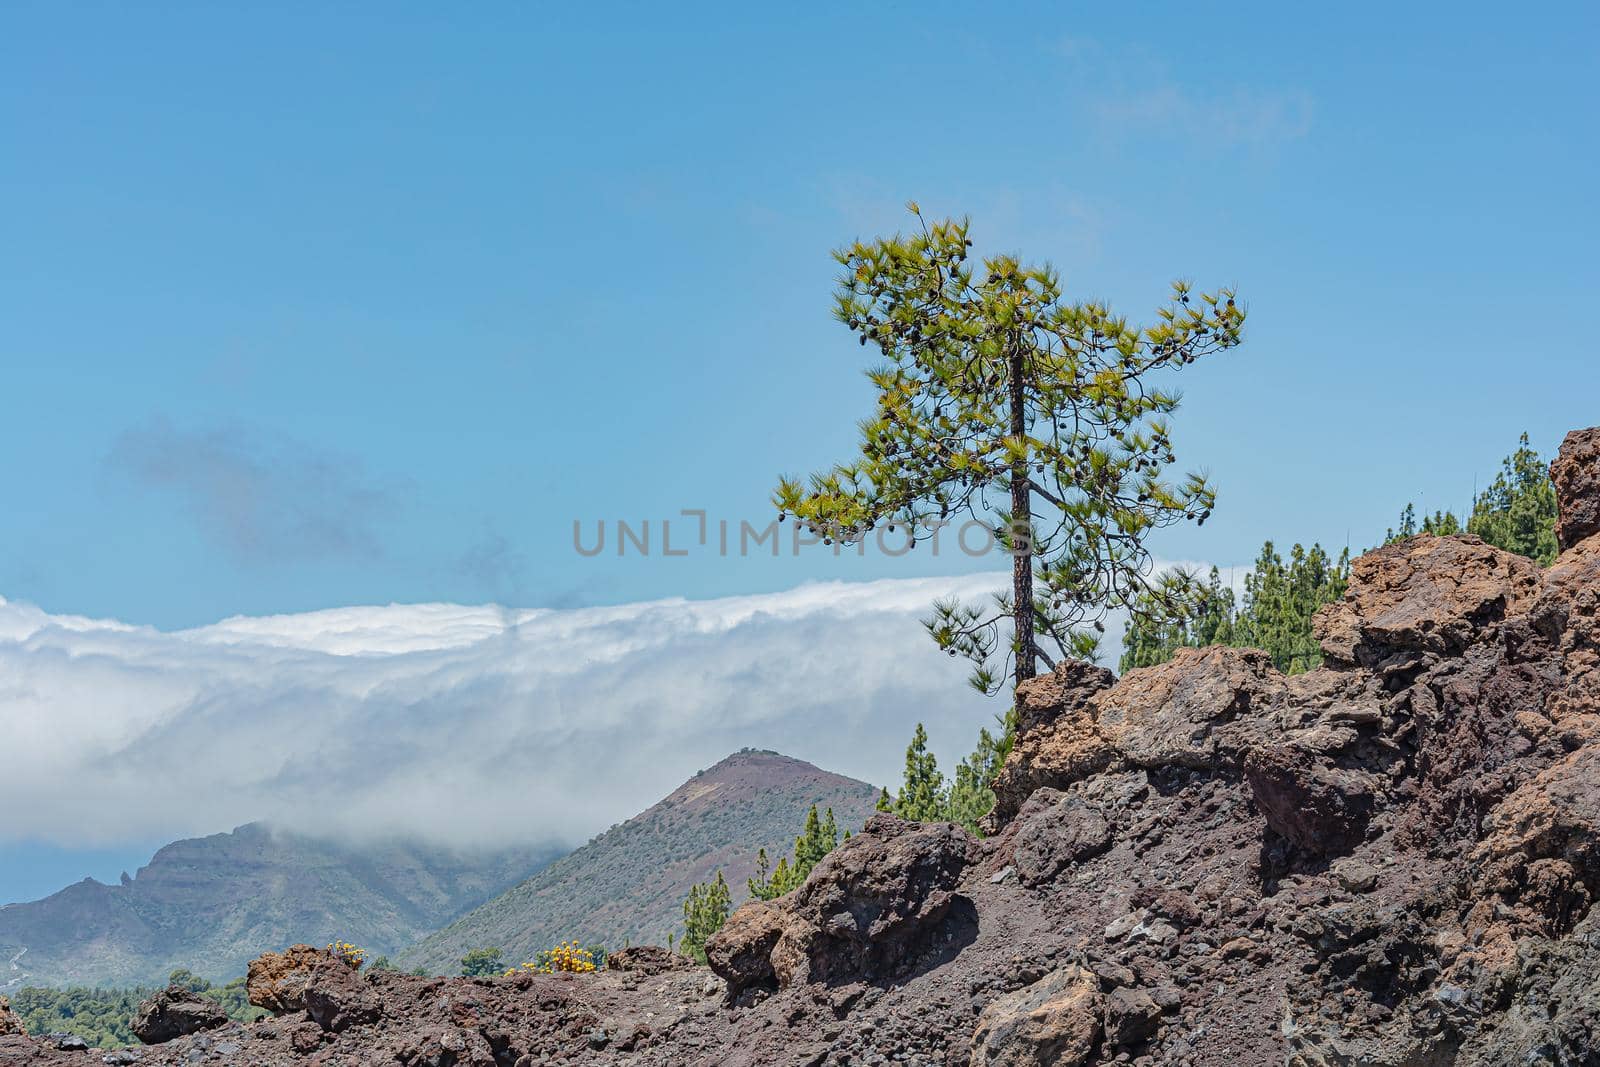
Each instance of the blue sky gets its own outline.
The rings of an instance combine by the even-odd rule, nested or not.
[[[1264,538],[1370,541],[1408,498],[1460,505],[1525,427],[1547,453],[1567,428],[1593,422],[1600,377],[1585,331],[1595,278],[1594,7],[1547,5],[1508,19],[1503,9],[1230,5],[1225,18],[1196,19],[1192,5],[1000,5],[978,19],[969,5],[878,5],[763,16],[738,8],[485,5],[468,16],[434,6],[11,5],[0,50],[1,193],[8,205],[0,304],[7,405],[1,443],[0,596],[173,628],[240,614],[422,600],[588,603],[785,588],[805,578],[915,572],[919,563],[574,557],[573,518],[666,517],[687,506],[764,519],[772,479],[848,456],[868,396],[860,348],[828,316],[833,246],[903,225],[903,200],[972,217],[980,249],[1012,250],[1059,265],[1071,290],[1146,317],[1173,276],[1238,287],[1252,310],[1248,346],[1185,374],[1179,458],[1214,473],[1222,495],[1213,523],[1168,537],[1165,555],[1245,562]]]
[[[833,246],[902,227],[908,197],[933,214],[971,214],[978,248],[1053,261],[1072,291],[1145,319],[1176,277],[1236,286],[1251,310],[1247,345],[1184,373],[1185,407],[1174,421],[1180,460],[1216,476],[1220,506],[1206,528],[1174,531],[1156,546],[1163,557],[1247,563],[1265,538],[1369,545],[1407,502],[1461,508],[1525,428],[1546,455],[1567,429],[1595,422],[1600,373],[1586,329],[1596,283],[1595,8],[1591,5],[1492,6],[1234,4],[1200,18],[1196,5],[815,5],[762,15],[748,6],[544,5],[114,5],[10,4],[0,19],[0,348],[6,417],[0,420],[0,596],[44,608],[177,630],[233,616],[429,601],[564,607],[779,591],[812,579],[924,575],[993,565],[956,559],[578,557],[572,520],[670,518],[686,507],[765,522],[773,478],[848,457],[869,399],[861,351],[829,315]]]

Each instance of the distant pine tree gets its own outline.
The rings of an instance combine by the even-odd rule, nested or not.
[[[927,733],[922,724],[918,724],[907,752],[903,784],[892,800],[886,788],[880,796],[878,809],[912,821],[951,821],[960,823],[974,834],[981,834],[980,823],[993,807],[995,799],[991,786],[1014,742],[1016,725],[1015,708],[997,717],[998,735],[981,728],[976,747],[970,755],[958,764],[948,784],[938,765],[936,756],[927,749]]]
[[[1475,499],[1467,524],[1467,532],[1481,537],[1488,543],[1534,560],[1544,567],[1553,563],[1558,553],[1556,532],[1557,498],[1548,467],[1530,446],[1528,434],[1522,433],[1516,452],[1502,460],[1502,469],[1491,486]]]
[[[679,951],[692,957],[702,964],[706,963],[705,944],[725,923],[731,910],[731,893],[720,869],[713,882],[693,885],[683,906],[684,932],[679,944]]]
[[[1342,595],[1348,583],[1349,559],[1347,550],[1335,560],[1317,543],[1308,550],[1296,543],[1287,561],[1267,541],[1245,581],[1243,604],[1236,608],[1233,591],[1222,584],[1216,567],[1204,584],[1191,574],[1169,574],[1157,590],[1142,598],[1132,615],[1119,668],[1123,671],[1167,662],[1178,648],[1223,645],[1260,648],[1268,653],[1279,670],[1291,675],[1319,667],[1323,657],[1313,632],[1313,619],[1321,607]]]
[[[758,851],[756,876],[747,881],[749,892],[754,899],[770,900],[786,894],[801,885],[814,867],[839,845],[839,832],[832,808],[826,809],[825,815],[819,816],[816,805],[811,805],[801,834],[796,838],[793,863],[781,856],[776,867],[772,868],[764,848]]]
[[[944,799],[943,775],[938,768],[936,757],[927,750],[928,737],[923,724],[917,723],[911,744],[906,752],[903,784],[894,801],[893,812],[902,818],[914,821],[939,821],[947,816],[947,808]]]

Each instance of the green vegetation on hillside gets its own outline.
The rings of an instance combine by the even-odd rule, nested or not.
[[[81,1037],[94,1047],[106,1048],[139,1044],[128,1026],[140,1003],[156,991],[152,988],[93,989],[82,987],[59,989],[26,987],[7,994],[14,1009],[29,1034],[67,1033]],[[264,1017],[268,1013],[249,1005],[243,975],[218,987],[185,969],[173,971],[167,984],[181,986],[217,1002],[234,1019],[248,1023]]]
[[[505,968],[503,951],[498,948],[481,948],[469,951],[461,959],[461,975],[471,977],[487,976],[502,973]]]
[[[526,960],[563,939],[576,938],[583,944],[664,944],[669,931],[681,930],[684,902],[693,884],[707,882],[719,868],[740,902],[763,848],[771,858],[789,851],[809,808],[816,804],[819,816],[831,807],[839,827],[858,827],[871,815],[875,788],[773,753],[739,752],[693,778],[650,809],[609,830],[527,882],[483,906],[393,960],[404,969],[423,964],[433,973],[456,973],[466,951],[487,946],[502,947],[508,961]]]
[[[1146,587],[1152,559],[1145,541],[1153,530],[1209,516],[1215,492],[1199,473],[1169,483],[1163,473],[1176,460],[1168,417],[1178,407],[1179,394],[1157,387],[1156,376],[1241,343],[1245,313],[1230,290],[1197,295],[1181,282],[1150,327],[1133,326],[1099,302],[1069,303],[1054,270],[998,255],[972,264],[967,221],[927,222],[913,202],[914,232],[840,249],[835,314],[863,346],[872,343],[887,361],[867,373],[878,393],[876,413],[862,422],[858,458],[801,481],[781,478],[773,498],[778,510],[828,542],[857,543],[882,527],[900,545],[936,537],[940,526],[964,517],[1012,555],[1012,586],[984,607],[939,601],[926,627],[940,649],[973,662],[972,684],[988,694],[1030,677],[1056,657],[1084,656],[1108,610],[1133,602]]]

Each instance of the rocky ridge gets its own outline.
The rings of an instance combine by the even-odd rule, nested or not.
[[[1117,679],[1100,669],[1069,663],[1019,689],[1020,739],[997,782],[992,834],[981,841],[948,824],[913,824],[878,815],[786,898],[743,906],[709,945],[710,971],[640,953],[626,971],[471,980],[364,976],[329,958],[310,968],[299,1006],[256,1026],[228,1026],[127,1053],[71,1053],[30,1037],[0,1037],[0,1063],[175,1063],[513,1065],[557,1063],[791,1065],[1247,1065],[1415,1067],[1596,1064],[1600,1033],[1600,710],[1600,429],[1570,434],[1553,469],[1562,511],[1560,559],[1546,570],[1469,537],[1412,537],[1356,560],[1347,594],[1317,619],[1326,666],[1287,678],[1252,650],[1203,648]]]

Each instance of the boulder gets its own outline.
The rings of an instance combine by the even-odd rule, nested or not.
[[[185,1036],[225,1025],[229,1022],[227,1014],[216,1001],[202,997],[182,985],[172,985],[142,1002],[130,1024],[133,1035],[146,1045],[160,1044]]]
[[[1551,467],[1551,475],[1555,485],[1558,508],[1557,534],[1560,547],[1565,550],[1600,532],[1600,427],[1571,431],[1567,434]]]
[[[925,953],[953,943],[972,924],[971,903],[955,891],[965,870],[977,855],[977,844],[963,828],[951,823],[914,823],[881,813],[869,820],[864,830],[824,858],[797,891],[775,902],[753,902],[742,907],[707,944],[707,960],[735,997],[751,986],[774,982],[783,989],[800,983],[882,978],[897,974]]]
[[[305,1007],[304,992],[312,973],[323,963],[332,959],[331,953],[305,944],[297,944],[280,953],[266,952],[248,964],[246,991],[249,1003],[279,1015],[303,1011]]]
[[[1424,534],[1388,545],[1361,556],[1352,563],[1349,585],[1341,600],[1324,607],[1315,618],[1315,629],[1325,655],[1337,665],[1378,668],[1390,663],[1408,663],[1425,655],[1457,655],[1470,645],[1488,640],[1495,624],[1530,607],[1540,591],[1540,569],[1533,561],[1494,547],[1471,535],[1440,537]]]
[[[12,1010],[8,999],[4,996],[0,996],[0,1036],[20,1035],[26,1033],[20,1019]]]
[[[1015,746],[992,785],[997,800],[989,819],[993,830],[1007,825],[1037,788],[1060,788],[1106,767],[1111,753],[1094,728],[1088,705],[1094,695],[1110,688],[1117,680],[1109,670],[1069,659],[1050,672],[1018,685],[1015,696],[1018,720]]]
[[[1053,972],[1030,985],[994,1001],[984,1008],[972,1037],[970,1067],[1079,1067],[1088,1062],[1101,1033],[1102,1000],[1096,975],[1080,967],[1070,966]]]
[[[1256,649],[1216,647],[1181,649],[1165,664],[1129,671],[1114,688],[1097,695],[1092,704],[1096,728],[1126,765],[1148,768],[1181,767],[1204,769],[1237,769],[1250,749],[1277,732],[1269,724],[1271,704],[1284,692],[1285,682],[1267,654]]]
[[[777,987],[771,954],[785,930],[786,918],[782,909],[772,902],[752,900],[733,912],[722,928],[707,941],[705,948],[708,963],[712,970],[726,981],[730,996],[735,996],[747,989]]]
[[[1375,782],[1364,772],[1338,768],[1319,755],[1291,745],[1279,745],[1254,750],[1245,761],[1246,777],[1255,801],[1269,827],[1285,839],[1313,853],[1329,855],[1345,853],[1360,843],[1375,807]]]
[[[1248,749],[1277,734],[1271,707],[1284,696],[1285,682],[1265,653],[1251,649],[1214,647],[1179,649],[1172,660],[1156,666],[1132,670],[1119,681],[1102,669],[1071,661],[1017,687],[1018,725],[1017,742],[993,784],[997,800],[989,828],[997,830],[1009,824],[1036,789],[1063,788],[1110,769],[1178,767],[1209,769],[1238,769]]]
[[[1081,797],[1046,788],[1035,792],[1017,818],[1018,828],[1013,849],[1013,863],[1020,880],[1027,885],[1038,885],[1050,881],[1071,865],[1098,855],[1109,847],[1113,838],[1110,825],[1099,809]]]
[[[1126,1046],[1137,1045],[1150,1039],[1159,1027],[1162,1009],[1148,991],[1139,988],[1117,987],[1104,997],[1104,1035],[1106,1044],[1113,1046]]]
[[[338,1032],[357,1025],[367,1025],[377,1021],[383,1014],[381,1000],[371,985],[363,980],[355,968],[340,960],[330,958],[319,965],[308,979],[303,995],[306,1015],[325,1031]]]
[[[644,945],[630,947],[607,954],[605,964],[607,970],[635,972],[646,976],[650,976],[676,970],[688,969],[695,966],[694,961],[681,954],[660,946]]]

